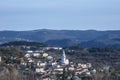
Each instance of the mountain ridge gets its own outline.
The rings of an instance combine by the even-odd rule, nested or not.
[[[40,29],[38,30],[22,31],[0,31],[0,43],[2,43],[0,44],[9,42],[14,41],[26,41],[41,42],[47,43],[48,45],[53,46],[57,45],[57,46],[61,45],[59,46],[72,46],[80,44],[84,42],[84,43],[89,42],[91,42],[91,40],[93,44],[95,42],[92,41],[96,41],[102,40],[102,43],[107,40],[110,41],[113,39],[117,39],[118,41],[120,38],[120,30],[109,30],[105,31],[91,30],[60,30],[44,29]],[[115,40],[113,40],[114,43]]]

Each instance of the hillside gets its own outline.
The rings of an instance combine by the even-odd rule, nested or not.
[[[35,46],[44,47],[48,45],[45,44],[37,42],[33,42],[23,41],[12,41],[14,42],[10,42],[2,44],[0,46]]]
[[[119,50],[120,46],[120,40],[116,39],[111,39],[109,40],[97,40],[87,41],[83,42],[78,45],[79,46],[87,48],[92,48],[90,47],[97,48],[118,48]]]
[[[44,42],[51,46],[72,46],[80,44],[82,46],[84,46],[89,43],[94,43],[96,45],[99,45],[99,41],[101,46],[101,43],[106,45],[106,42],[106,41],[109,42],[107,45],[110,45],[108,44],[112,45],[110,46],[115,45],[119,46],[120,41],[118,41],[120,38],[120,30],[108,31],[104,31],[88,30],[83,30],[85,31],[79,30],[55,30],[41,29],[41,30],[25,31],[0,31],[0,41],[1,45],[3,43],[14,41],[25,41],[40,42]],[[87,45],[88,48],[91,45]],[[114,43],[116,44],[112,44],[110,43]],[[117,45],[116,42],[116,41],[117,41]],[[116,39],[118,40],[114,40]]]

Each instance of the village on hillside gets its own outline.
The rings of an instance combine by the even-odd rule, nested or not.
[[[119,75],[119,60],[120,53],[119,55],[120,50],[118,48],[118,50],[106,48],[84,48],[75,46],[71,47],[61,47],[45,46],[47,45],[31,42],[12,42],[14,43],[10,43],[3,45],[0,46],[0,80],[119,80],[120,76]]]
[[[20,61],[19,64],[16,64],[15,60],[16,62],[18,59],[19,58],[17,58],[13,56],[12,56],[9,58],[11,59],[6,62],[8,67],[11,67],[17,70],[22,77],[21,79],[24,80],[29,80],[28,77],[29,76],[31,75],[31,79],[33,80],[35,77],[36,79],[37,80],[67,80],[65,79],[69,80],[74,80],[73,78],[77,78],[75,80],[80,80],[84,77],[88,77],[92,79],[94,75],[95,73],[96,75],[96,70],[97,69],[93,68],[92,63],[76,63],[71,61],[73,60],[69,60],[67,57],[64,49],[60,47],[45,47],[41,49],[35,50],[31,50],[30,47],[26,47],[30,49],[24,50],[24,56],[23,56],[20,58],[19,59]],[[61,52],[60,55],[59,59],[57,59],[51,55],[45,52],[47,50],[51,50],[49,49],[58,50]],[[2,57],[1,55],[0,60],[2,63]],[[63,78],[64,76],[66,78],[64,79]]]

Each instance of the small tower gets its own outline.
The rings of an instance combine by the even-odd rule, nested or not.
[[[0,62],[2,62],[2,57],[0,55]]]
[[[61,57],[61,63],[64,64],[68,65],[69,64],[69,60],[67,59],[66,58],[65,51],[63,49],[63,53]]]
[[[66,59],[65,51],[63,49],[63,53],[61,57],[62,63],[65,63]]]

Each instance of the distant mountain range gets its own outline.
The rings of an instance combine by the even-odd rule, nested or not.
[[[78,45],[76,46],[87,47],[107,47],[120,48],[120,30],[106,31],[87,30],[52,30],[44,29],[40,29],[40,30],[24,31],[0,31],[0,42],[1,44],[13,41],[27,41],[38,42],[42,42],[47,44],[51,46],[60,46],[64,47],[69,46],[74,46]]]

